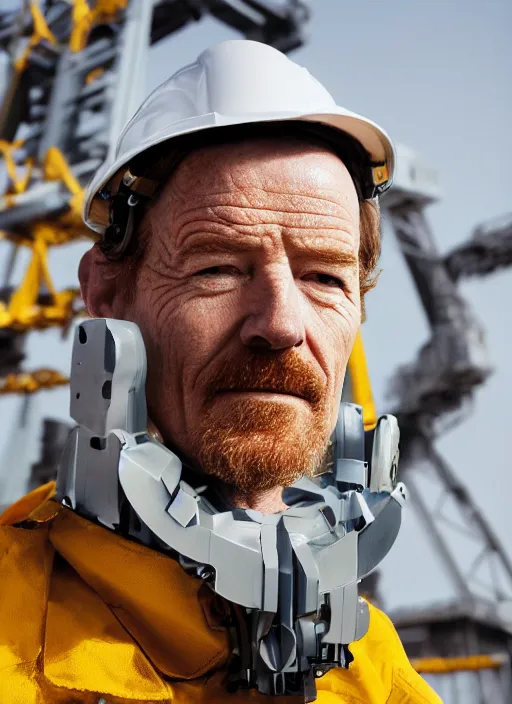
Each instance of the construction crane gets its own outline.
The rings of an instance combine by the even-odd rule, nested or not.
[[[512,265],[512,212],[481,224],[475,228],[469,241],[456,248],[444,258],[447,270],[453,281],[474,276],[485,276]]]
[[[439,253],[424,210],[440,196],[435,172],[425,166],[413,151],[401,148],[399,152],[395,187],[382,200],[430,325],[431,337],[413,362],[398,369],[392,380],[394,404],[390,410],[398,417],[401,434],[400,472],[409,490],[413,506],[455,590],[457,600],[434,608],[396,612],[393,617],[407,651],[417,669],[428,678],[449,704],[505,703],[512,701],[512,562],[467,488],[436,448],[436,440],[445,429],[463,421],[474,394],[491,373],[482,328],[457,286],[457,280],[464,276],[488,274],[512,263],[512,216],[505,217],[477,227],[470,241],[443,257]],[[457,549],[453,531],[463,534],[471,543],[471,559]],[[426,476],[436,498],[427,501],[417,481]]]

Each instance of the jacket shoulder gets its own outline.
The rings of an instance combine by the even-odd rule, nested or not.
[[[54,551],[48,536],[48,525],[43,518],[43,513],[49,514],[56,509],[47,505],[48,487],[44,492],[38,491],[36,497],[25,497],[9,508],[0,518],[0,670],[5,672],[22,664],[33,663],[41,654],[49,581],[52,567]]]
[[[56,482],[50,482],[35,489],[6,508],[0,515],[0,526],[13,525],[19,524],[25,521],[32,521],[37,523],[44,522],[55,516],[60,509],[60,505],[50,500],[55,496],[56,486]]]
[[[390,694],[386,704],[400,704],[404,702],[411,704],[442,704],[442,700],[424,679],[413,668],[407,656],[395,627],[388,616],[381,610],[369,604],[370,610],[370,627],[367,635],[368,641],[366,645],[369,655],[376,660],[378,668],[382,671],[384,677],[387,681],[390,675],[384,672],[387,662],[391,663]]]
[[[349,649],[355,658],[347,670],[335,669],[317,681],[318,689],[342,695],[352,704],[419,704],[442,704],[442,700],[419,674],[414,669],[408,659],[397,632],[388,616],[369,603],[370,615],[370,624],[367,634],[360,640],[351,644]]]

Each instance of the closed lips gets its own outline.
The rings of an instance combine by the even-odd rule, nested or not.
[[[298,398],[305,398],[298,394],[291,391],[265,387],[255,387],[253,388],[241,388],[221,389],[216,393],[261,393],[278,394],[285,395],[294,396]]]

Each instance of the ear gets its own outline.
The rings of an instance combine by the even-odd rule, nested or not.
[[[108,260],[97,243],[84,254],[80,262],[78,271],[81,294],[89,314],[93,317],[117,317],[114,312],[118,273],[119,273],[117,264]]]

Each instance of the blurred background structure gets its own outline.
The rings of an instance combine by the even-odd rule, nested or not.
[[[396,185],[383,199],[383,274],[377,290],[369,296],[364,337],[370,377],[378,410],[398,415],[402,434],[400,471],[413,499],[403,532],[381,571],[365,584],[366,592],[390,612],[414,666],[432,683],[447,704],[507,703],[512,701],[512,525],[509,506],[508,398],[512,392],[508,350],[512,342],[511,314],[512,214],[508,184],[508,157],[512,148],[512,97],[507,89],[512,62],[509,34],[512,8],[505,0],[448,0],[442,3],[363,0],[357,3],[346,0],[279,0],[2,0],[0,7],[0,225],[3,271],[0,292],[0,411],[5,430],[0,452],[0,506],[53,477],[68,430],[66,375],[71,341],[66,335],[82,312],[76,273],[78,258],[91,241],[80,220],[82,189],[99,164],[112,153],[117,135],[147,92],[210,45],[227,38],[245,37],[275,45],[307,68],[330,90],[339,103],[373,118],[410,147],[399,146]],[[351,391],[360,402],[367,386],[364,354],[351,359]]]

